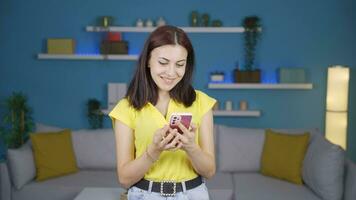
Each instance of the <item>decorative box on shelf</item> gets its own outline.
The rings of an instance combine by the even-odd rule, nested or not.
[[[103,54],[124,54],[124,55],[128,54],[128,45],[127,41],[115,41],[103,40],[100,46],[100,53]]]
[[[50,54],[74,54],[75,52],[75,42],[73,39],[67,38],[50,38],[48,39],[47,40],[47,53]]]
[[[305,70],[301,68],[288,68],[282,67],[277,69],[277,75],[279,84],[280,83],[305,83],[306,81],[306,77]]]
[[[223,72],[215,71],[216,72],[212,72],[210,75],[210,81],[213,82],[223,82],[225,79],[225,73]]]

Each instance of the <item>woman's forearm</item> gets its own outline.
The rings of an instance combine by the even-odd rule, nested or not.
[[[188,151],[187,152],[188,155],[191,161],[193,166],[197,173],[206,178],[211,178],[215,173],[216,169],[214,156],[209,154],[210,153],[204,152],[197,144],[196,146]]]
[[[150,168],[155,161],[159,156],[159,152],[149,147],[148,147],[147,151],[142,154],[141,156],[136,159],[129,162],[121,166],[118,171],[120,183],[126,188],[129,188],[143,178],[145,174]]]

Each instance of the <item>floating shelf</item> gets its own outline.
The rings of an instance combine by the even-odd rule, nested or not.
[[[213,115],[219,117],[257,117],[261,116],[261,111],[257,110],[248,110],[244,111],[238,110],[229,111],[221,110],[215,110],[214,112],[213,110]]]
[[[90,54],[38,54],[38,59],[56,59],[75,60],[137,60],[139,56],[135,55],[110,55]]]
[[[106,27],[96,26],[87,26],[85,31],[92,32],[148,32],[146,33],[151,32],[157,28],[158,27],[128,27],[112,26],[105,28]],[[189,33],[241,33],[245,31],[246,30],[242,27],[179,27],[182,29],[186,32]]]
[[[299,84],[300,83],[292,84],[273,84],[255,83],[209,83],[208,86],[209,89],[311,89],[313,88],[313,84],[309,83],[305,83]]]

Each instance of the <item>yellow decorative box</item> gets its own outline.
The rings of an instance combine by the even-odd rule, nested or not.
[[[47,53],[50,54],[74,54],[75,52],[75,42],[73,39],[65,38],[50,38],[48,39],[47,40]]]

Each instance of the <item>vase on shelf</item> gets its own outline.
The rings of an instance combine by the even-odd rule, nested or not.
[[[193,11],[191,12],[190,21],[190,26],[195,27],[199,26],[199,15],[197,11]]]
[[[260,69],[246,70],[235,69],[234,72],[234,79],[235,83],[260,83],[261,81],[261,71]]]

